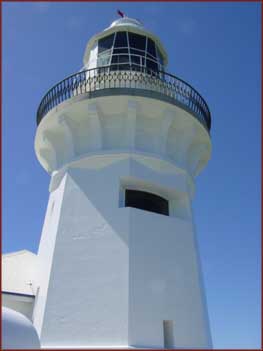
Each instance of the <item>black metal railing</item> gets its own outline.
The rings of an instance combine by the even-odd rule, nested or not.
[[[211,117],[209,109],[205,101],[197,91],[186,82],[168,73],[161,71],[153,71],[147,68],[133,65],[121,64],[108,66],[100,67],[79,72],[66,78],[51,88],[43,98],[39,106],[37,113],[37,124],[39,124],[43,117],[52,109],[61,103],[75,96],[87,93],[91,93],[99,90],[106,89],[124,88],[150,90],[159,93],[168,97],[181,106],[192,113],[205,127],[209,131],[211,127]]]

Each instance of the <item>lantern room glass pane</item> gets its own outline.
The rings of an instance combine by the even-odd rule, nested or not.
[[[131,64],[132,64],[131,66],[132,70],[137,71],[142,71],[142,57],[138,56],[131,55]]]
[[[116,35],[115,43],[114,44],[114,48],[121,47],[127,47],[128,45],[127,40],[127,36],[126,32],[117,32]]]
[[[157,58],[161,66],[162,65],[163,67],[163,61],[164,63],[163,57],[159,49],[158,48],[157,46],[156,50],[157,48]]]
[[[156,58],[156,55],[155,44],[152,39],[148,38],[147,49],[147,51],[148,53]]]
[[[129,61],[129,56],[127,55],[120,55],[118,56],[119,58],[119,63],[128,63]]]
[[[123,53],[127,53],[128,55],[128,48],[114,48],[113,53],[114,54]]]
[[[129,37],[129,41],[130,47],[137,48],[135,49],[145,50],[146,38],[147,37],[143,36],[133,33],[128,33]]]
[[[146,62],[146,66],[149,70],[150,71],[158,71],[158,67],[157,63],[151,60],[147,59]]]
[[[118,55],[114,55],[113,57],[112,55],[111,64],[115,64],[118,63],[119,59],[118,61]]]
[[[99,54],[104,51],[109,49],[112,48],[113,44],[114,34],[112,34],[108,36],[103,38],[98,41],[98,52]]]
[[[105,66],[109,65],[110,61],[110,55],[102,55],[104,56],[99,56],[98,59],[97,63],[99,67],[101,66]]]
[[[137,56],[131,55],[131,62],[139,65],[141,64],[140,56]]]
[[[130,53],[133,54],[145,56],[145,51],[140,50],[136,49],[130,48]]]
[[[129,70],[130,67],[129,62],[129,56],[127,55],[113,55],[112,58],[111,62],[111,66],[110,70],[112,71],[116,71]]]

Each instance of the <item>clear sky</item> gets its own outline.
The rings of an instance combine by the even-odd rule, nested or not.
[[[49,177],[41,167],[34,154],[34,137],[36,129],[36,111],[41,98],[52,85],[81,68],[83,55],[86,43],[92,35],[102,30],[117,18],[116,10],[121,8],[128,16],[140,19],[147,28],[159,36],[169,54],[168,72],[177,75],[191,84],[205,97],[212,114],[212,157],[207,167],[196,180],[196,194],[193,203],[205,285],[214,348],[260,348],[260,267],[261,263],[260,240],[260,182],[261,156],[260,151],[261,129],[260,106],[261,100],[260,3],[231,3],[164,3],[71,3],[3,3],[3,215],[3,252],[9,252],[24,249],[37,251],[48,198]]]

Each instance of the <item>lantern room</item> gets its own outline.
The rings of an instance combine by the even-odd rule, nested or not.
[[[161,43],[157,37],[144,29],[141,23],[137,20],[124,17],[113,22],[110,27],[93,37],[88,43],[84,57],[84,69],[89,69],[99,67],[105,67],[110,66],[109,71],[131,70],[145,72],[153,72],[163,71],[167,63],[167,55]]]

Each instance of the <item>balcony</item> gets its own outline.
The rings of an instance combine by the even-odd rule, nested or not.
[[[47,113],[54,108],[65,101],[77,96],[84,94],[91,98],[104,95],[129,95],[146,96],[162,100],[167,101],[180,107],[188,112],[202,124],[209,133],[211,126],[211,116],[208,106],[205,101],[201,96],[194,88],[184,81],[168,73],[161,71],[153,71],[147,68],[143,67],[125,64],[118,64],[109,66],[99,67],[79,72],[68,77],[51,88],[43,98],[39,106],[37,113],[37,126]]]

